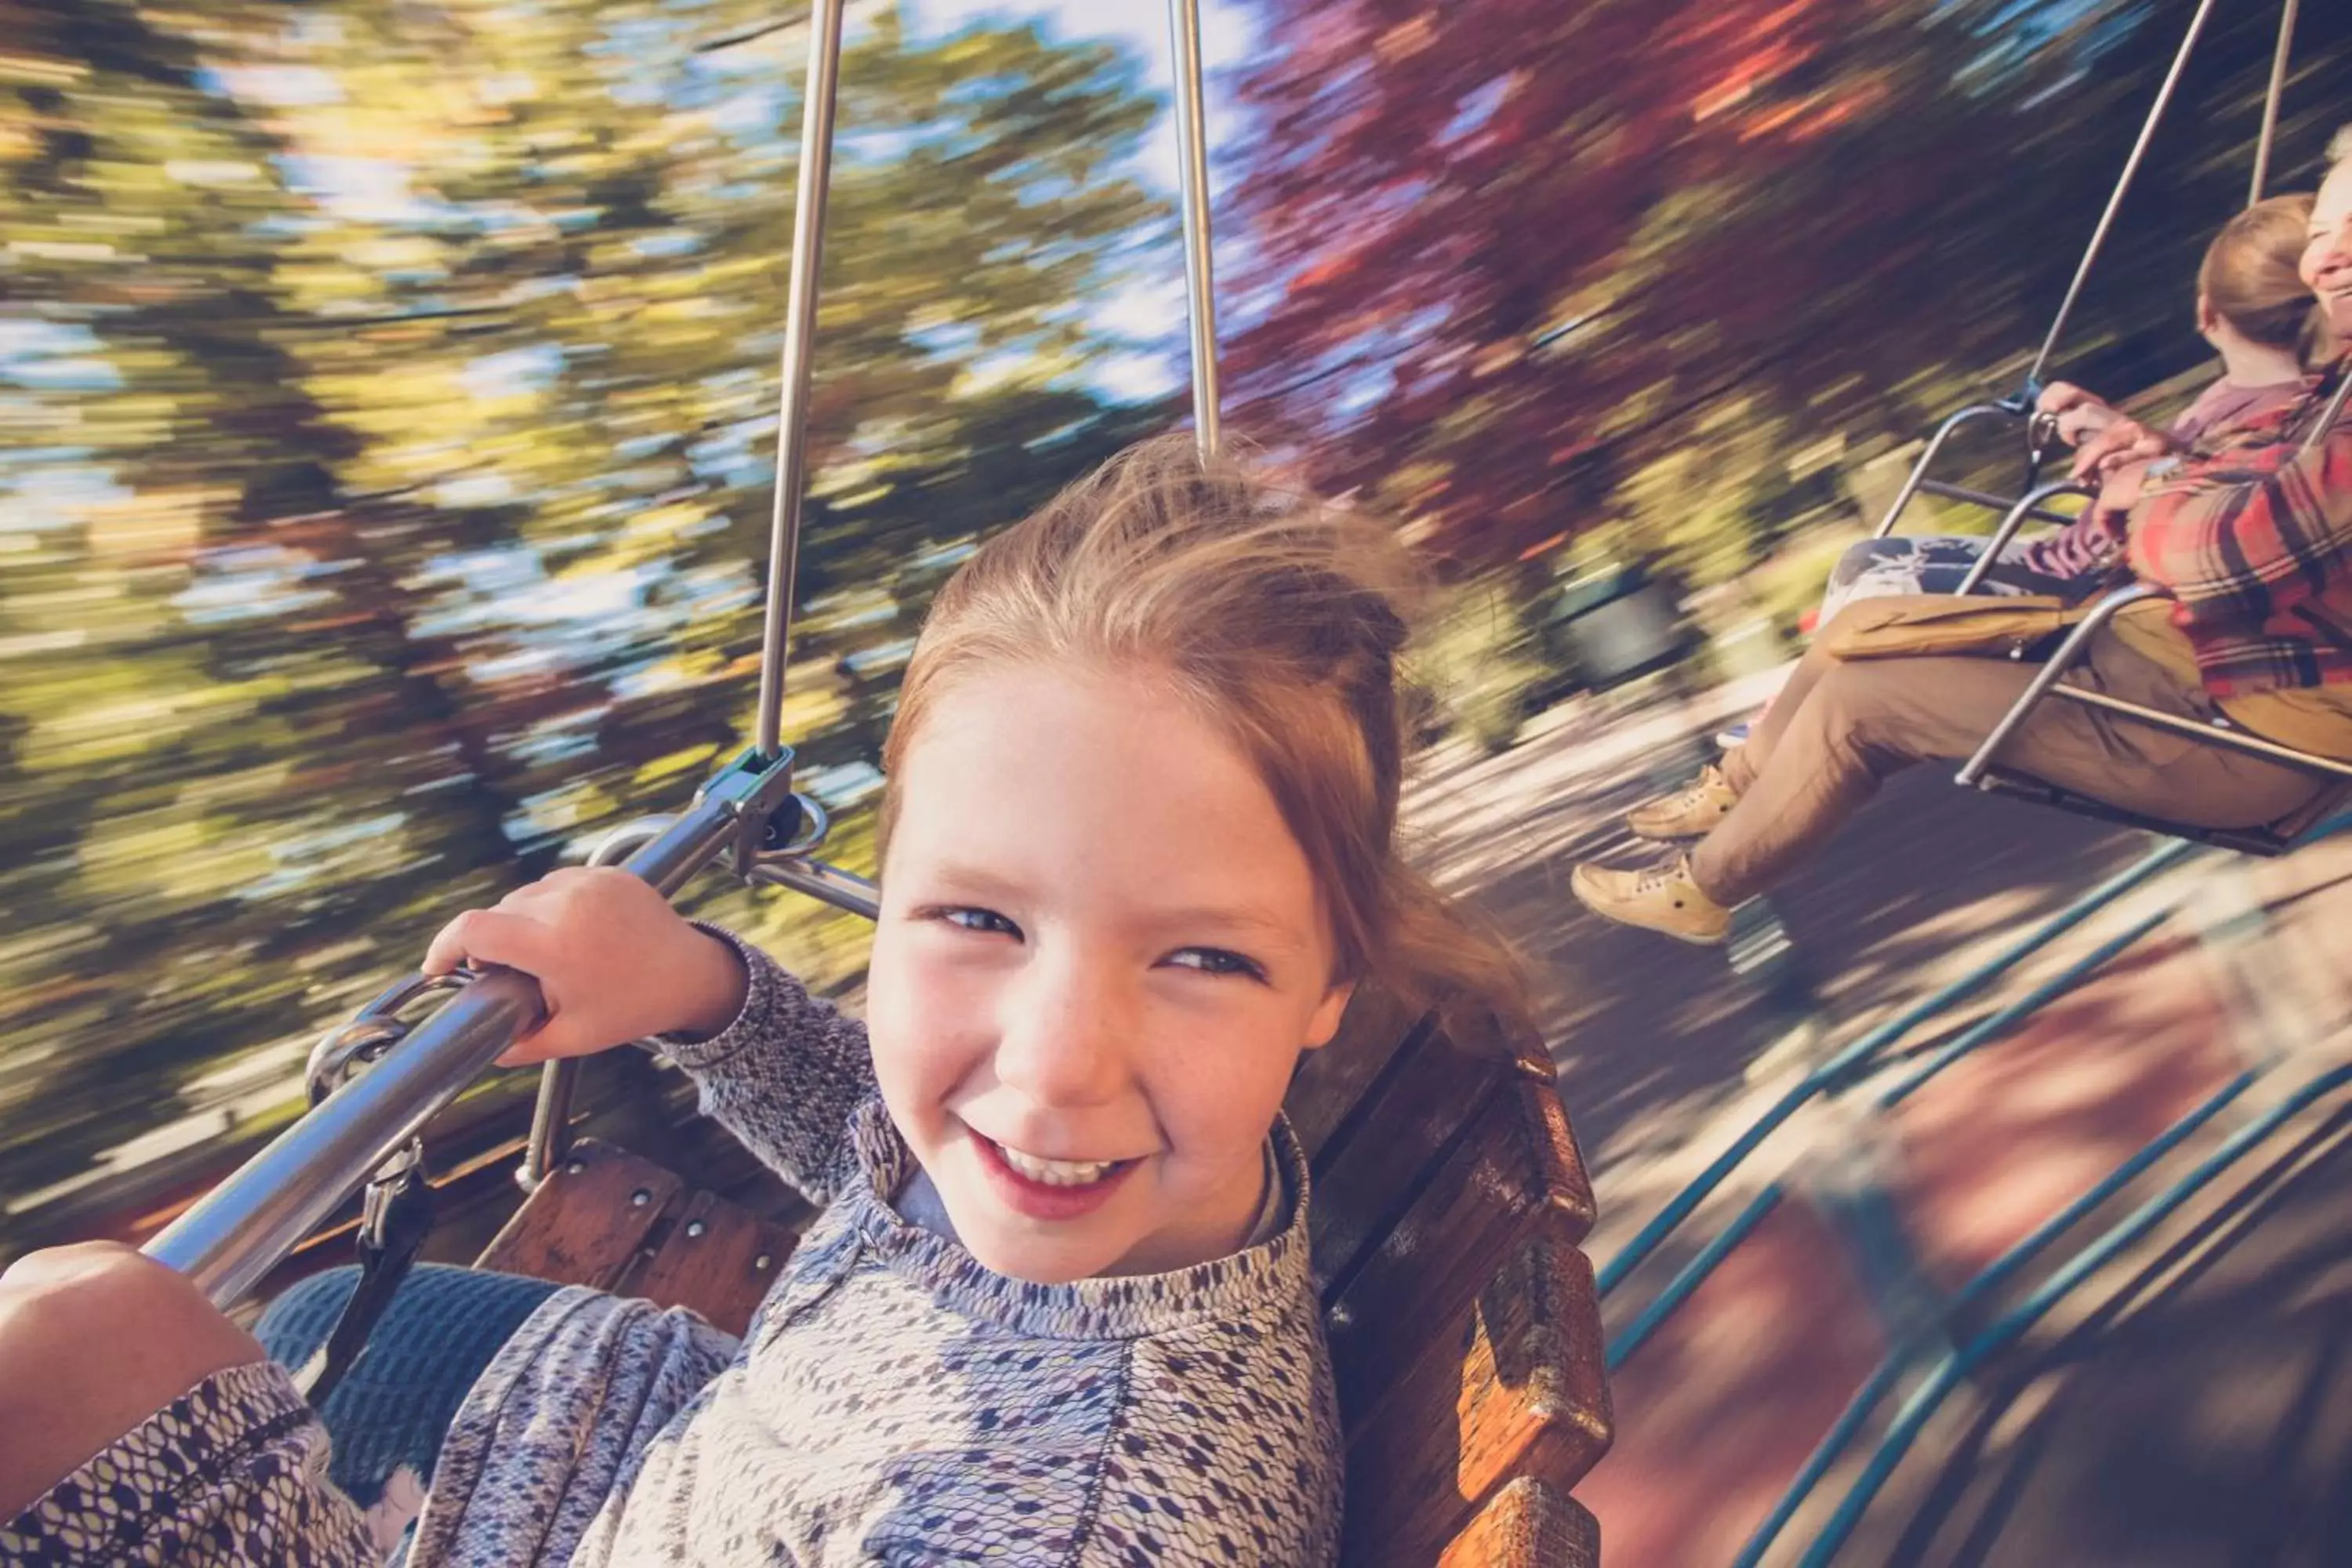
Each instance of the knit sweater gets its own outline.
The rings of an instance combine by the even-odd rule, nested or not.
[[[991,1273],[952,1240],[907,1222],[892,1205],[918,1168],[874,1093],[865,1032],[748,948],[751,979],[744,1011],[723,1035],[674,1052],[698,1081],[703,1107],[787,1179],[829,1204],[737,1342],[689,1313],[575,1288],[557,1292],[518,1331],[472,1389],[449,1431],[409,1555],[412,1568],[446,1564],[1029,1563],[1058,1565],[1327,1563],[1337,1555],[1340,1436],[1332,1381],[1308,1271],[1305,1158],[1284,1126],[1275,1142],[1296,1202],[1271,1241],[1173,1273],[1039,1286]],[[167,1455],[140,1471],[152,1479],[108,1505],[142,1521],[205,1517],[216,1549],[175,1562],[361,1563],[372,1556],[359,1511],[324,1480],[320,1435],[278,1368],[241,1368],[212,1379],[107,1450],[0,1531],[0,1557],[56,1555],[93,1523],[85,1500],[131,1456]],[[239,1455],[234,1474],[184,1458]]]

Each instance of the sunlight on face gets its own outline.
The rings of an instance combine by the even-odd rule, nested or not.
[[[2309,241],[2301,261],[2300,275],[2319,298],[2327,313],[2329,324],[2339,339],[2352,339],[2352,160],[2336,165],[2318,190],[2310,222]]]
[[[936,1184],[961,1239],[996,1272],[1041,1282],[1171,1269],[1231,1253],[1245,1237],[1264,1198],[1264,1145],[1298,1054],[1330,1038],[1346,1000],[1310,866],[1248,760],[1154,680],[1063,665],[996,668],[971,675],[943,699],[904,758],[869,983],[868,1021],[877,1077],[891,1116]]]

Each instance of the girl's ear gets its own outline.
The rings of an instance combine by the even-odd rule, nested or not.
[[[2196,317],[2197,328],[2200,334],[2210,336],[2221,324],[2221,319],[2205,293],[2200,290],[2197,297],[2196,307]]]
[[[1333,985],[1319,1003],[1310,1020],[1304,1048],[1316,1049],[1327,1045],[1336,1035],[1347,1006],[1355,988],[1355,983],[1351,981]]]

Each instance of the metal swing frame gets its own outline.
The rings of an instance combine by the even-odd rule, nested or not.
[[[2015,795],[2072,813],[2259,856],[2275,857],[2295,847],[2299,830],[2352,786],[2352,763],[2292,748],[2252,733],[2222,717],[2202,721],[2137,704],[2063,679],[2118,615],[2140,603],[2170,598],[2162,588],[2135,583],[2110,592],[2074,626],[1955,776],[1960,785]],[[2336,786],[2281,826],[2219,829],[2139,814],[1998,765],[1998,755],[2045,701],[2066,700],[2217,748],[2305,772]],[[1973,592],[2022,519],[2023,500],[2010,514],[1958,592]],[[2302,442],[2305,452],[2314,450],[2327,437],[2344,411],[2352,377],[2346,378]]]
[[[374,1199],[412,1173],[422,1130],[544,1015],[538,986],[521,973],[494,968],[443,985],[403,979],[321,1040],[308,1072],[313,1109],[145,1245],[144,1253],[185,1275],[223,1309],[236,1303],[364,1186]],[[747,883],[789,888],[844,910],[873,919],[880,898],[877,884],[814,858],[828,826],[821,805],[793,789],[793,750],[782,741],[781,720],[805,489],[808,408],[845,0],[820,0],[813,6],[783,343],[769,572],[755,743],[703,785],[684,813],[634,821],[606,837],[591,863],[624,866],[667,896],[721,858]],[[1168,0],[1176,95],[1195,435],[1204,457],[1217,451],[1221,437],[1199,0]],[[580,1063],[571,1059],[544,1068],[520,1179],[528,1188],[562,1158],[570,1138],[570,1108]],[[446,994],[437,1010],[412,1025],[402,1015],[429,994]]]

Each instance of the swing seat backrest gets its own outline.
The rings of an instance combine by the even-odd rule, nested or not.
[[[1498,1026],[1451,1030],[1367,993],[1352,1005],[1339,1039],[1304,1060],[1286,1105],[1312,1167],[1311,1256],[1330,1338],[1347,1446],[1344,1563],[1388,1568],[1581,1568],[1598,1562],[1598,1527],[1569,1493],[1609,1447],[1611,1422],[1593,1272],[1579,1247],[1593,1219],[1592,1194],[1540,1045],[1509,1037]],[[793,1232],[624,1151],[583,1140],[526,1202],[478,1260],[482,1267],[596,1287],[692,1309],[739,1334],[793,1247]]]
[[[1540,1043],[1511,1037],[1490,1016],[1470,1028],[1402,1013],[1384,998],[1363,994],[1352,1007],[1338,1040],[1305,1059],[1286,1107],[1310,1160],[1315,1272],[1328,1330],[1348,1446],[1344,1563],[1549,1568],[1598,1563],[1598,1527],[1569,1493],[1607,1450],[1612,1430],[1593,1272],[1579,1247],[1593,1220],[1592,1193]]]

